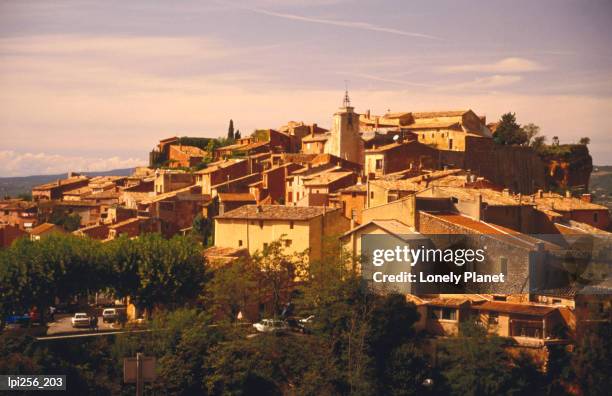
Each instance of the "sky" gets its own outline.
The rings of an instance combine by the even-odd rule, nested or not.
[[[58,1],[0,0],[0,177],[121,168],[147,164],[148,153],[160,139],[172,136],[225,136],[230,118],[245,137],[256,128],[277,128],[291,120],[330,126],[332,115],[341,104],[346,83],[356,112],[417,111],[470,109],[494,122],[503,112],[514,111],[520,124],[536,123],[547,137],[559,136],[561,143],[573,143],[585,135],[591,138],[590,149],[596,165],[612,165],[612,2],[608,0],[480,0],[374,1],[307,0],[203,1]]]

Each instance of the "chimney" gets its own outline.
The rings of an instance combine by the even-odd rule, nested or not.
[[[480,221],[482,220],[482,194],[480,193],[478,193],[476,197],[476,208],[477,220]]]
[[[543,198],[543,191],[542,189],[538,189],[536,194],[537,198]]]
[[[581,195],[581,200],[585,202],[590,203],[592,202],[592,195],[588,193],[586,193]]]
[[[370,110],[369,108],[366,112],[366,118],[369,119],[370,119],[370,114],[371,116],[370,111]]]
[[[57,179],[56,184],[58,186],[62,185],[61,184],[61,180],[59,179]]]
[[[315,134],[315,132],[316,124],[312,124],[310,127],[310,134],[313,138]]]
[[[363,176],[358,176],[357,181],[356,185],[357,183],[357,185],[361,185],[363,184],[362,177]]]
[[[510,190],[508,188],[504,188],[502,191],[503,196],[510,196]]]
[[[256,208],[256,212],[258,213],[262,213],[263,211],[262,207],[261,205],[257,205]]]
[[[565,197],[568,198],[572,198],[572,195],[571,190],[566,190],[565,193]]]

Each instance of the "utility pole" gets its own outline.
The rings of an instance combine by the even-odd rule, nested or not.
[[[143,364],[142,353],[138,352],[136,355],[136,396],[142,396],[143,394],[144,381],[143,380]]]

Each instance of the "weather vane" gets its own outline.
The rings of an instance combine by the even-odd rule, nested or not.
[[[350,107],[350,99],[348,93],[348,80],[344,80],[345,84],[345,93],[343,101],[343,107]]]

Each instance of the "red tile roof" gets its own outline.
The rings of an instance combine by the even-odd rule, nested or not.
[[[333,212],[339,210],[338,208],[333,208],[318,206],[299,207],[297,206],[271,205],[245,205],[216,217],[216,219],[245,219],[268,220],[309,220],[327,213]]]

